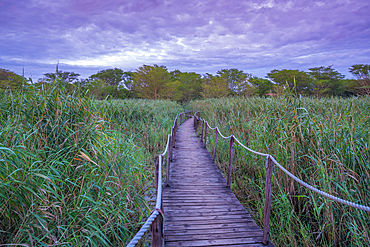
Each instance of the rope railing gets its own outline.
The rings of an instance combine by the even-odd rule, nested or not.
[[[172,125],[170,134],[167,135],[167,141],[165,149],[163,153],[159,154],[156,160],[155,184],[156,186],[156,203],[155,208],[146,221],[126,247],[135,247],[135,246],[143,236],[147,230],[151,227],[152,235],[152,246],[164,246],[164,240],[163,236],[164,230],[163,222],[164,220],[164,215],[162,209],[162,176],[163,158],[167,153],[167,164],[166,171],[165,186],[168,186],[170,173],[170,163],[172,159],[173,150],[175,142],[176,134],[179,124],[180,126],[184,121],[186,116],[193,111],[186,111],[179,114],[177,114]]]
[[[254,153],[254,154],[266,157],[266,174],[265,195],[264,216],[263,239],[263,244],[267,245],[269,241],[269,227],[271,203],[271,196],[272,174],[273,164],[274,164],[290,177],[297,182],[307,188],[327,198],[340,203],[365,211],[370,212],[370,207],[358,204],[345,200],[322,191],[308,184],[292,174],[281,165],[275,159],[272,155],[258,152],[247,147],[242,143],[233,135],[226,137],[221,133],[218,127],[211,127],[206,120],[200,117],[200,113],[198,110],[194,115],[194,125],[197,133],[201,126],[200,136],[201,140],[204,144],[205,148],[207,144],[207,127],[212,130],[217,130],[216,133],[215,144],[213,150],[213,160],[215,160],[215,157],[217,146],[218,135],[225,139],[230,139],[230,148],[229,165],[228,172],[227,187],[230,188],[231,182],[232,166],[233,150],[233,146],[234,140],[242,147],[250,152]]]

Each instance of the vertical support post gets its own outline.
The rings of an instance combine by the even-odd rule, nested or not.
[[[158,184],[159,168],[159,158],[157,155],[155,162],[155,183],[156,195],[158,191]]]
[[[164,231],[163,218],[161,214],[160,213],[152,223],[151,228],[152,242],[152,246],[159,247],[163,247],[164,245],[164,239],[163,235]],[[158,185],[159,179],[163,178],[159,177],[159,169],[160,165],[163,167],[163,155],[160,160],[158,156],[156,162],[156,183],[157,189],[156,194],[158,194]],[[163,207],[163,197],[161,192],[161,204],[160,209],[164,208]],[[162,164],[160,164],[159,163],[161,159]]]
[[[229,160],[228,177],[227,184],[227,188],[230,188],[231,186],[232,172],[233,168],[232,164],[233,158],[233,150],[234,136],[232,135],[230,139],[230,147]]]
[[[202,124],[201,137],[200,135],[201,139],[201,142],[203,142],[203,138],[204,134],[203,135],[204,131],[204,124],[205,120],[202,120]]]
[[[152,223],[151,228],[152,242],[152,246],[155,247],[161,247],[165,246],[163,244],[164,241],[163,236],[163,218],[161,214],[160,213]]]
[[[171,132],[172,132],[170,144],[169,146],[170,146],[169,150],[170,160],[173,161],[173,149],[175,137],[174,136],[173,127],[171,127]]]
[[[204,139],[204,148],[206,148],[207,140],[207,123],[208,122],[204,121],[205,128]]]
[[[264,245],[268,245],[269,241],[269,234],[270,220],[271,200],[271,192],[272,180],[273,164],[272,160],[269,155],[267,158],[266,165],[266,173],[265,194],[264,215],[263,237],[263,243]]]
[[[200,136],[201,120],[199,116],[198,120],[198,124],[199,136]],[[198,133],[197,132],[197,134],[198,134]]]
[[[218,134],[218,127],[216,127],[216,136],[214,148],[213,153],[213,161],[215,161],[216,152],[217,148]]]
[[[174,147],[175,143],[176,134],[175,130],[176,132],[175,128],[172,127],[172,129],[171,127],[172,133],[170,145],[172,147]],[[172,155],[171,158],[172,160]]]
[[[170,134],[169,145],[169,150],[167,152],[167,159],[166,176],[166,181],[165,185],[166,187],[170,187],[169,182],[170,184],[170,168],[171,158],[171,154],[172,144],[171,146],[172,141],[172,137]]]

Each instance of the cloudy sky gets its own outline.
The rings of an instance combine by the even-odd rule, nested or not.
[[[348,67],[355,64],[370,64],[370,0],[294,0],[290,1],[278,0],[231,0],[219,1],[207,0],[203,1],[189,0],[95,0],[0,0],[0,67],[21,74],[24,67],[26,77],[31,77],[35,80],[48,72],[54,72],[58,60],[60,70],[77,72],[84,78],[103,69],[118,67],[126,71],[133,71],[143,64],[155,64],[167,66],[170,71],[177,69],[183,71],[213,74],[223,68],[236,68],[260,77],[265,77],[267,73],[274,69],[297,69],[306,71],[313,67],[334,65],[334,68],[349,78]]]

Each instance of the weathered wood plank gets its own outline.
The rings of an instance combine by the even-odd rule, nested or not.
[[[212,232],[212,234],[199,234],[185,235],[187,236],[181,235],[175,235],[165,236],[165,241],[181,241],[200,240],[225,239],[225,234],[224,232],[216,233]],[[259,234],[254,231],[249,231],[251,232],[245,232],[227,233],[227,238],[249,238],[254,240],[255,241],[261,241],[261,237],[264,237],[261,235],[257,235]]]
[[[259,243],[262,241],[262,237],[258,237],[254,238],[232,238],[218,239],[200,240],[186,241],[166,242],[166,246],[215,246],[219,245],[223,246],[233,244],[258,244],[254,246],[263,246],[263,245]]]
[[[231,227],[227,228],[220,228],[204,229],[200,232],[199,230],[186,229],[176,230],[166,230],[165,233],[165,238],[169,236],[178,236],[183,235],[184,239],[185,239],[187,235],[207,234],[208,235],[216,234],[223,233],[221,234],[236,233],[243,232],[247,235],[250,234],[254,234],[257,236],[262,236],[263,233],[261,232],[259,227],[255,227],[255,228],[252,227],[248,229],[237,227]]]

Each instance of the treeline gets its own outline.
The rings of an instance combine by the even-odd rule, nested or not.
[[[57,69],[55,73],[47,73],[35,83],[47,87],[58,78],[67,83],[68,90],[75,91],[102,99],[109,97],[120,99],[125,98],[168,99],[184,102],[196,99],[225,97],[230,96],[272,96],[279,95],[286,91],[299,95],[320,97],[333,96],[370,95],[370,65],[364,64],[357,64],[350,67],[349,72],[357,79],[348,79],[331,66],[324,66],[311,68],[306,71],[288,69],[278,70],[273,70],[267,74],[266,78],[260,78],[238,69],[224,69],[219,71],[214,75],[207,73],[202,75],[194,72],[168,71],[167,66],[151,65],[144,65],[133,71],[127,71],[117,68],[102,70],[84,79],[80,79],[80,74],[73,72],[64,72]],[[5,69],[0,69],[0,88],[4,89],[9,88],[16,90],[22,86],[23,77]]]

